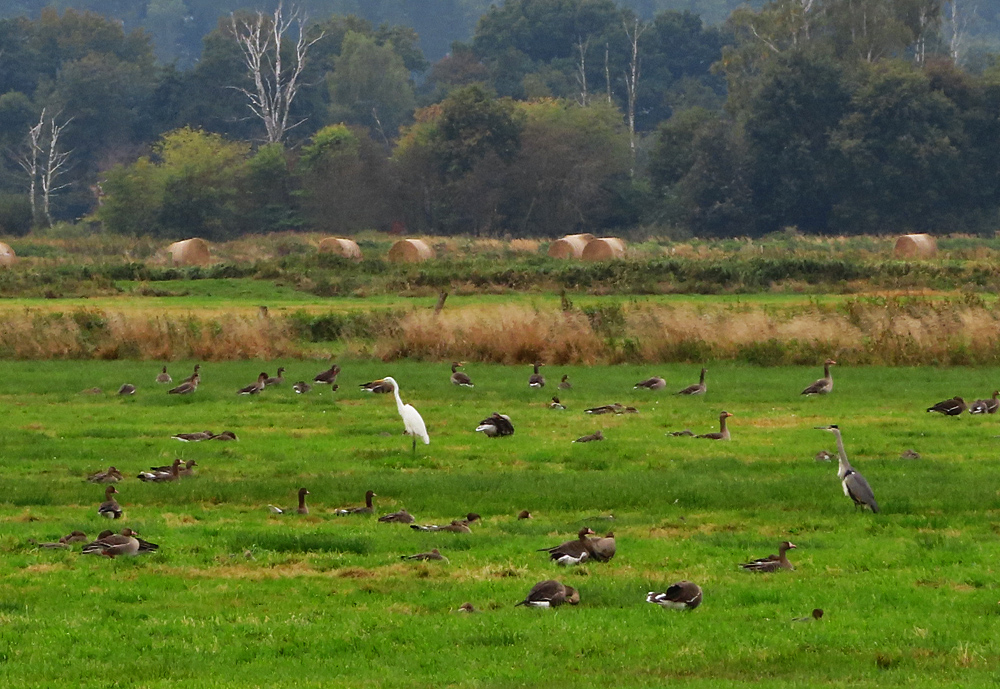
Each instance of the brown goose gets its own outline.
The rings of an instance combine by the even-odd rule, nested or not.
[[[532,519],[533,517],[528,510],[523,510],[518,513],[517,517],[519,520],[526,519]]]
[[[994,414],[1000,406],[1000,391],[995,390],[991,398],[976,400],[969,408],[969,414]]]
[[[477,432],[482,432],[488,437],[492,438],[510,436],[514,434],[514,428],[509,416],[495,412],[491,416],[481,421],[475,430]]]
[[[779,546],[779,555],[772,554],[764,558],[760,558],[747,563],[743,563],[738,566],[745,570],[759,572],[775,572],[783,569],[788,570],[794,570],[794,566],[789,561],[786,556],[787,550],[796,548],[798,547],[788,541],[784,541]]]
[[[551,403],[548,405],[550,409],[557,410],[566,410],[566,406],[562,404],[558,397],[552,397]]]
[[[415,518],[406,510],[404,509],[396,512],[384,515],[378,518],[378,521],[382,523],[394,523],[411,524],[415,522]]]
[[[332,364],[330,368],[320,373],[315,376],[313,382],[319,384],[328,384],[333,385],[336,381],[337,377],[341,371],[341,367],[336,364]]]
[[[942,401],[928,408],[926,412],[937,412],[946,415],[953,416],[957,416],[966,410],[966,404],[961,397],[957,397]]]
[[[660,390],[666,388],[666,381],[661,377],[655,377],[655,376],[636,383],[634,389],[644,388],[650,390]]]
[[[578,443],[584,443],[596,441],[602,441],[605,439],[601,430],[595,431],[595,433],[578,438],[571,442]]]
[[[230,431],[225,431],[221,433],[213,436],[209,440],[224,441],[238,441],[238,438],[234,432]]]
[[[362,391],[377,394],[389,394],[393,392],[394,388],[392,384],[384,381],[383,379],[361,384]]]
[[[172,438],[183,442],[199,442],[205,440],[209,440],[215,437],[211,431],[201,431],[203,432],[185,433],[179,433],[172,436]]]
[[[185,461],[184,466],[179,469],[179,476],[183,478],[195,476],[194,468],[197,466],[197,461],[190,459]]]
[[[592,553],[593,559],[600,562],[607,562],[614,558],[616,551],[616,544],[614,532],[608,532],[605,537],[591,539]]]
[[[166,467],[155,467],[150,471],[140,472],[137,477],[144,482],[169,482],[178,480],[179,476],[179,466],[183,461],[177,457],[166,472],[162,470]]]
[[[559,389],[572,389],[572,384],[569,380],[569,375],[563,375],[561,381],[558,385]]]
[[[463,372],[455,370],[464,366],[464,362],[453,362],[451,368],[452,374],[450,380],[453,385],[472,388],[474,386],[469,376]]]
[[[539,372],[539,367],[545,365],[537,362],[533,366],[533,373],[529,378],[528,386],[532,388],[543,388],[545,385],[545,378]]]
[[[824,377],[815,381],[800,393],[802,395],[827,394],[831,392],[833,388],[833,381],[829,366],[836,365],[837,362],[831,359],[827,359],[824,363]]]
[[[693,610],[701,604],[703,597],[702,589],[692,582],[684,580],[673,584],[664,592],[648,592],[646,602],[657,604],[664,608],[680,610]]]
[[[251,395],[258,394],[265,388],[265,381],[268,377],[267,372],[261,372],[258,376],[256,383],[247,386],[237,391],[239,395]]]
[[[200,381],[200,364],[196,364],[193,369],[193,373],[182,381],[183,383],[192,382],[197,376]]]
[[[105,500],[99,505],[98,512],[99,515],[110,519],[120,519],[123,515],[123,511],[120,505],[112,496],[118,493],[117,489],[113,485],[107,487],[105,493]]]
[[[122,480],[123,476],[114,466],[110,466],[106,471],[103,471],[92,474],[87,477],[87,481],[94,483],[100,483],[104,484],[109,483],[116,483]]]
[[[551,560],[562,566],[576,565],[581,564],[587,560],[592,558],[596,559],[593,547],[593,541],[587,536],[595,534],[591,529],[584,527],[578,533],[577,539],[570,540],[555,546],[539,549],[538,552],[547,552]]]
[[[707,372],[707,368],[701,368],[699,383],[691,385],[676,393],[679,395],[700,395],[705,394],[707,390],[707,386],[705,382],[705,377]]]
[[[455,533],[472,533],[467,521],[463,520],[453,520],[450,524],[444,525],[423,525],[411,524],[409,528],[420,531],[439,531]]]
[[[167,367],[163,365],[161,373],[158,374],[155,380],[157,383],[164,384],[172,382],[172,378],[167,371]]]
[[[284,381],[283,373],[287,370],[283,367],[279,367],[277,371],[276,376],[272,377],[266,377],[263,383],[265,387],[279,385],[281,385]]]
[[[400,559],[405,560],[427,561],[432,560],[449,562],[448,558],[442,555],[436,547],[429,552],[400,556]]]
[[[306,495],[309,495],[311,493],[304,487],[299,489],[298,494],[298,502],[297,513],[303,515],[309,515],[309,510],[306,504]]]
[[[304,394],[309,392],[313,387],[304,381],[299,381],[293,384],[293,389],[296,394]]]
[[[126,527],[120,534],[113,534],[84,545],[81,553],[86,554],[100,554],[112,558],[121,555],[136,556],[140,551],[140,542],[136,537],[138,533]]]
[[[566,586],[555,580],[545,580],[534,585],[525,598],[514,606],[543,607],[541,608],[557,607],[565,603],[577,605],[580,599],[579,594],[573,587]]]
[[[200,376],[195,373],[193,377],[190,381],[186,381],[168,391],[168,394],[177,394],[179,395],[190,394],[196,391],[200,381]]]
[[[131,395],[135,394],[137,388],[133,385],[128,383],[124,383],[119,389],[117,394],[122,396]]]
[[[718,440],[730,440],[731,436],[726,423],[726,419],[735,415],[723,410],[720,415],[720,432],[696,435],[695,438],[700,438]]]
[[[374,511],[372,498],[378,496],[372,491],[370,490],[366,492],[365,499],[365,506],[361,507],[355,507],[343,508],[335,510],[335,514],[342,515],[373,514]]]

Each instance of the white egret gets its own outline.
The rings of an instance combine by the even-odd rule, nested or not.
[[[412,405],[403,403],[400,396],[398,383],[391,377],[385,377],[375,383],[387,383],[391,385],[395,398],[398,412],[402,419],[404,424],[404,434],[412,436],[413,440],[412,450],[415,454],[416,441],[418,436],[426,446],[430,441],[425,424],[420,414]]]

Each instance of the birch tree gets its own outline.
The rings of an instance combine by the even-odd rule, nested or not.
[[[51,212],[51,200],[55,193],[69,186],[72,183],[59,181],[69,169],[69,162],[72,151],[64,151],[60,149],[59,140],[65,128],[74,118],[68,119],[61,124],[57,123],[58,113],[46,119],[46,109],[43,108],[38,123],[28,130],[28,149],[17,161],[29,177],[29,197],[33,219],[38,217],[38,204],[37,199],[39,185],[42,193],[42,212],[49,227],[53,224]]]
[[[37,218],[37,183],[39,167],[39,160],[43,153],[42,132],[44,124],[45,110],[43,109],[37,124],[30,128],[28,132],[28,149],[24,154],[17,158],[17,162],[29,177],[29,197],[33,223]]]
[[[635,114],[637,94],[637,89],[640,73],[640,64],[638,50],[639,38],[646,28],[645,24],[641,23],[637,17],[631,27],[627,21],[622,21],[629,44],[629,61],[625,75],[627,107],[627,119],[630,141],[630,148],[633,159],[633,172],[634,174],[635,146]]]

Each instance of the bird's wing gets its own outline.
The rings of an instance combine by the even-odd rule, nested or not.
[[[855,471],[848,474],[844,479],[843,483],[853,501],[870,506],[873,512],[879,512],[879,508],[870,485],[862,475]]]
[[[408,404],[404,406],[404,425],[411,434],[419,437],[423,440],[424,444],[429,444],[429,438],[424,421],[419,413],[412,405]]]

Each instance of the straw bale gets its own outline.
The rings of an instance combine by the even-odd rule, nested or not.
[[[327,237],[320,241],[318,249],[320,253],[332,253],[336,255],[358,261],[362,260],[362,254],[358,245],[354,240],[343,238]]]
[[[934,258],[937,253],[937,245],[934,237],[927,234],[907,234],[899,237],[896,241],[894,249],[894,256],[898,258],[908,258],[927,259]]]
[[[398,263],[409,263],[420,262],[435,258],[435,254],[432,248],[422,240],[418,239],[404,239],[395,242],[388,252],[388,261]]]
[[[583,252],[582,256],[583,260],[592,261],[606,260],[624,258],[626,251],[626,245],[624,241],[619,238],[611,237],[605,238],[598,238],[588,243]]]
[[[548,250],[548,256],[558,258],[573,258],[578,259],[582,258],[584,249],[589,243],[595,239],[593,235],[588,233],[567,235],[551,243]]]
[[[0,266],[6,267],[14,264],[17,260],[14,250],[8,245],[0,241]]]
[[[196,265],[207,265],[211,259],[208,243],[204,240],[199,238],[193,238],[173,243],[167,249],[171,255],[172,263],[177,266]]]

